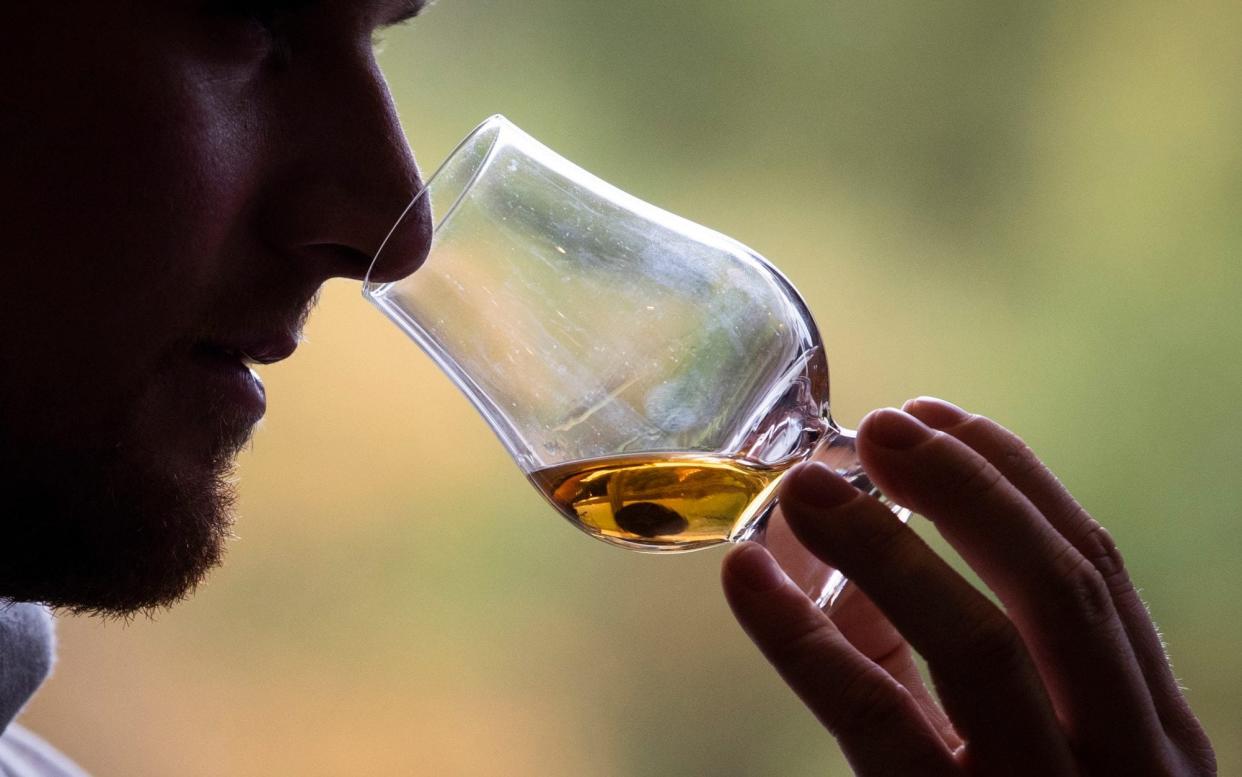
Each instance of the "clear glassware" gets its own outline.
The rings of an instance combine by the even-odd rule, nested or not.
[[[430,355],[478,409],[527,477],[570,522],[594,537],[624,548],[649,552],[683,552],[730,541],[754,540],[765,544],[795,581],[825,608],[842,592],[845,578],[804,551],[774,512],[776,487],[789,467],[812,457],[824,461],[864,490],[874,492],[855,455],[853,433],[836,425],[830,414],[828,365],[818,330],[802,298],[787,279],[754,251],[721,234],[639,200],[569,162],[500,116],[491,116],[466,137],[414,198],[430,196],[435,234],[424,267],[395,283],[370,281],[404,226],[408,208],[378,251],[362,293]]]

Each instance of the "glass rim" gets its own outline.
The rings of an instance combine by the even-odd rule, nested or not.
[[[495,127],[495,132],[485,152],[481,156],[465,182],[441,217],[433,223],[432,236],[436,234],[454,213],[458,205],[473,186],[489,163],[496,149],[502,132],[516,126],[502,114],[497,113],[490,116],[479,123],[456,144],[405,207],[373,255],[362,283],[363,295],[370,295],[373,290],[384,287],[387,283],[371,283],[371,276],[386,247],[411,210],[429,191],[463,149],[474,142],[485,132]]]

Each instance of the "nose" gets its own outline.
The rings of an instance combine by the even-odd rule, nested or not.
[[[370,52],[355,56],[347,66],[340,61],[325,62],[301,78],[285,83],[282,116],[271,139],[282,169],[270,177],[263,223],[272,240],[322,280],[334,277],[365,279],[380,245],[384,244],[383,258],[370,273],[371,282],[390,282],[409,275],[425,261],[433,235],[431,213],[427,197],[415,198],[423,186],[420,174],[396,114],[388,88]]]

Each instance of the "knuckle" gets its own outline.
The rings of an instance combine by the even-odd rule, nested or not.
[[[966,664],[971,666],[974,672],[983,667],[988,673],[1009,674],[1024,668],[1027,660],[1025,647],[1015,626],[1007,619],[998,613],[979,619],[966,635],[963,641],[965,653],[971,658]]]
[[[1062,565],[1067,567],[1066,572],[1058,577],[1058,594],[1069,614],[1075,615],[1087,627],[1100,626],[1113,620],[1115,612],[1111,593],[1104,577],[1089,558],[1071,547],[1065,552],[1066,562]]]
[[[1043,463],[1023,439],[993,419],[980,415],[973,415],[964,420],[953,429],[953,433],[975,450],[994,452],[998,459],[1020,471],[1027,471],[1043,467]]]
[[[813,620],[809,620],[778,641],[774,642],[766,652],[771,662],[785,674],[792,676],[804,676],[822,671],[823,656],[830,650],[834,629],[826,623]]]
[[[1066,492],[1062,496],[1058,494],[1052,510],[1047,513],[1048,522],[1061,533],[1077,545],[1082,543],[1074,540],[1075,535],[1084,538],[1093,528],[1096,523],[1081,504]]]
[[[882,672],[869,669],[860,669],[842,684],[830,721],[825,721],[829,728],[839,734],[855,730],[872,732],[882,729],[906,714],[908,693]]]
[[[870,556],[892,556],[898,553],[908,527],[891,513],[886,510],[881,513],[869,515],[854,522],[853,528],[858,544],[867,551]]]
[[[819,699],[812,706],[826,727],[838,737],[856,731],[875,731],[877,727],[887,726],[907,713],[909,699],[906,691],[882,670],[875,666],[862,666],[851,669],[832,665],[833,642],[836,637],[835,628],[821,622],[809,621],[766,650],[768,658],[790,685],[796,689],[808,678],[826,674],[830,679],[835,673],[840,679],[830,687],[831,700]]]
[[[1188,755],[1196,771],[1191,773],[1205,777],[1216,777],[1218,770],[1217,758],[1210,743],[1203,735],[1202,742],[1190,749]]]
[[[953,473],[951,481],[947,484],[946,492],[954,502],[975,499],[996,489],[1002,478],[1001,473],[982,456],[974,455]]]
[[[911,529],[886,508],[853,515],[839,523],[839,535],[833,549],[838,566],[848,575],[860,579],[868,578],[878,570],[905,570],[914,569],[924,546]]]
[[[1011,433],[1005,431],[1003,458],[1007,470],[1011,472],[1016,476],[1023,476],[1044,469],[1044,464],[1026,442]]]
[[[1092,519],[1088,519],[1086,530],[1075,544],[1079,551],[1089,562],[1111,589],[1118,586],[1125,587],[1127,579],[1124,562],[1120,552],[1110,533],[1100,524]]]

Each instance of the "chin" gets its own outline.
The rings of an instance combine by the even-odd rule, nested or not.
[[[0,595],[12,600],[38,602],[73,613],[124,616],[166,608],[189,595],[213,567],[220,565],[231,531],[235,493],[230,481],[233,450],[216,450],[192,467],[169,465],[179,457],[139,455],[133,447],[120,446],[106,455],[63,451],[0,462],[6,496],[0,545]],[[228,447],[245,442],[235,434]]]

